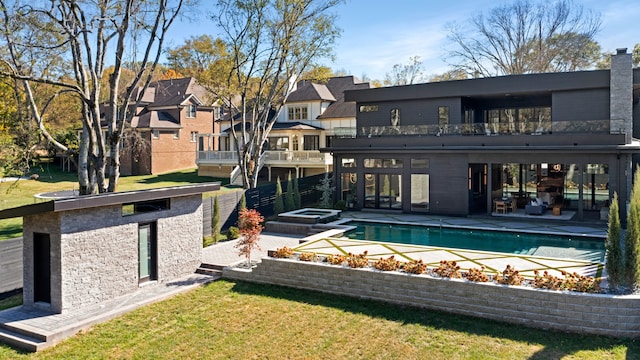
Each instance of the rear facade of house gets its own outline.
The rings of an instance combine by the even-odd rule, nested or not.
[[[343,200],[349,209],[384,209],[402,212],[453,215],[492,214],[497,200],[506,199],[514,202],[513,209],[522,209],[533,200],[542,198],[554,211],[574,214],[573,220],[601,219],[601,213],[606,212],[614,192],[618,194],[622,216],[626,214],[624,204],[628,201],[636,155],[640,149],[640,105],[640,69],[633,69],[631,55],[621,48],[612,58],[612,70],[520,75],[430,83],[373,89],[345,91],[345,101],[357,102],[356,137],[335,138],[330,147],[321,150],[333,153],[337,200]]]

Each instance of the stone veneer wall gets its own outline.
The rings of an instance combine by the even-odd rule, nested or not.
[[[371,269],[353,269],[346,267],[284,259],[265,258],[252,271],[225,267],[223,277],[227,279],[273,284],[412,306],[490,319],[538,328],[621,337],[640,337],[640,296],[618,296],[552,291],[516,286],[509,286],[486,283],[474,283],[463,280],[434,278],[426,275],[413,275],[397,272],[383,272]]]
[[[122,207],[118,205],[56,213],[47,213],[24,217],[24,254],[33,254],[33,232],[49,233],[51,238],[51,310],[58,312],[102,302],[134,291],[139,288],[138,277],[138,224],[156,221],[157,227],[157,283],[166,282],[195,272],[201,261],[202,237],[202,204],[201,195],[172,198],[169,210],[122,216]],[[33,306],[33,265],[31,256],[24,256],[25,261],[24,274],[24,304]]]

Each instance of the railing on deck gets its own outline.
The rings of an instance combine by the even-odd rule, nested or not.
[[[437,125],[415,125],[393,126],[375,126],[359,127],[356,137],[387,136],[421,136],[425,135],[436,136],[468,135],[487,136],[528,134],[526,135],[541,135],[557,133],[570,134],[586,133],[597,134],[619,134],[625,131],[620,120],[605,120],[565,121],[547,121],[523,123],[497,123],[459,124],[443,126]]]
[[[261,158],[265,165],[273,163],[278,163],[280,164],[288,162],[295,164],[326,164],[332,161],[328,158],[329,154],[322,153],[317,150],[309,150],[307,151],[266,151]],[[223,164],[237,164],[237,153],[234,151],[198,151],[198,162],[215,162]]]

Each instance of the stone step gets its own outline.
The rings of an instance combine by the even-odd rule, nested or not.
[[[0,342],[4,343],[14,348],[22,350],[31,352],[35,352],[44,349],[50,345],[45,342],[32,337],[12,331],[4,327],[0,327]]]
[[[214,269],[203,267],[198,267],[200,268],[196,269],[196,273],[200,274],[207,275],[215,277],[220,277],[222,274],[222,270]]]

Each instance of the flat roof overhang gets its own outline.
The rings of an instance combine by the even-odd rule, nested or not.
[[[169,198],[196,195],[212,191],[216,191],[220,189],[220,182],[213,182],[198,184],[130,191],[124,192],[106,193],[94,195],[87,195],[61,199],[57,199],[41,203],[26,205],[14,208],[0,210],[0,219],[6,219],[47,212],[57,212],[75,210],[98,207]]]
[[[489,151],[493,153],[533,152],[538,153],[555,153],[560,152],[569,153],[606,153],[610,154],[637,153],[640,151],[640,144],[632,144],[628,145],[584,145],[574,146],[570,145],[562,146],[512,146],[508,147],[500,146],[429,146],[395,147],[354,147],[332,148],[323,148],[319,150],[322,152],[329,152],[334,154],[363,153],[369,154],[374,153],[378,154],[387,153],[413,153],[417,152],[440,153],[465,152],[463,153],[480,153]]]

